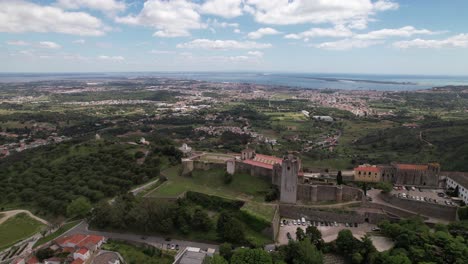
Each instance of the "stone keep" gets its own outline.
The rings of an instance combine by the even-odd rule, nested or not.
[[[282,164],[281,182],[280,195],[280,202],[283,203],[295,204],[297,200],[297,186],[298,182],[299,162],[297,158],[292,155],[288,155],[283,159]]]

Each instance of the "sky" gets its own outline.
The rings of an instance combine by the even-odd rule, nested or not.
[[[0,0],[0,72],[128,72],[151,71],[240,71],[330,73],[452,75],[468,75],[468,0],[441,1],[437,0],[145,0]]]

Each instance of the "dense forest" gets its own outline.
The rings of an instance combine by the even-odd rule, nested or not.
[[[159,176],[162,156],[167,156],[174,162],[178,162],[181,154],[171,145],[153,147],[149,152],[143,164],[137,164],[136,159],[142,156],[137,146],[107,141],[90,141],[82,143],[71,141],[65,143],[40,148],[4,159],[0,164],[0,205],[7,206],[17,204],[22,204],[39,209],[38,213],[43,213],[55,215],[63,215],[68,204],[79,197],[84,197],[93,203],[109,197],[128,192],[132,186],[144,183],[153,178]]]

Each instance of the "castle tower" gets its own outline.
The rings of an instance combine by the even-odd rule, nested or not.
[[[299,166],[299,160],[292,155],[288,155],[283,159],[282,164],[281,182],[280,195],[280,202],[285,203],[295,204],[297,200],[297,190]]]
[[[242,160],[246,160],[253,159],[255,156],[255,151],[252,149],[248,148],[246,149],[241,151],[241,158]]]

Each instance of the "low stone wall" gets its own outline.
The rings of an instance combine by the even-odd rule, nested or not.
[[[358,188],[351,187],[342,185],[341,186],[333,185],[320,185],[302,184],[298,184],[297,200],[301,201],[314,203],[319,202],[342,202],[357,201],[361,201],[363,197],[363,192]]]
[[[277,237],[279,233],[280,223],[281,219],[279,206],[277,205],[275,208],[275,210],[274,217],[273,217],[271,226],[272,230],[272,235],[273,241],[276,241]]]
[[[366,219],[365,215],[358,213],[354,211],[328,210],[320,210],[316,208],[304,206],[296,205],[290,205],[280,204],[279,209],[281,217],[296,219],[300,219],[302,216],[312,221],[335,221],[343,223],[346,222],[364,223]]]
[[[439,204],[430,203],[426,202],[407,199],[403,199],[387,194],[382,194],[381,192],[380,196],[383,200],[393,205],[418,214],[426,216],[431,217],[437,218],[449,221],[453,221],[456,219],[456,215],[457,207],[446,206]]]

